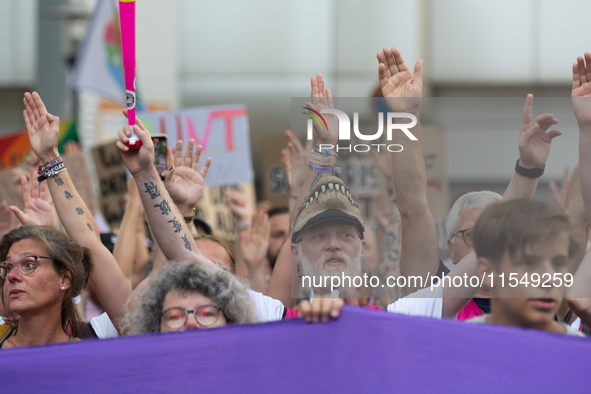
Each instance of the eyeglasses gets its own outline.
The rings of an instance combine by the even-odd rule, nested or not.
[[[50,257],[38,256],[25,256],[15,263],[10,261],[4,261],[0,263],[0,277],[6,279],[8,274],[12,271],[16,265],[23,275],[29,275],[33,273],[36,269],[38,264],[37,261],[39,258],[54,260]]]
[[[203,305],[191,311],[189,311],[179,307],[171,308],[161,313],[164,324],[171,329],[178,329],[184,326],[187,321],[189,313],[192,313],[199,325],[204,327],[208,327],[213,325],[217,322],[221,308],[213,305]]]
[[[461,230],[457,232],[452,235],[453,239],[456,235],[461,233],[464,243],[468,246],[473,246],[473,228],[469,228],[467,229]]]

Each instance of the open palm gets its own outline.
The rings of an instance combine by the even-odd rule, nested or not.
[[[200,171],[198,171],[199,163],[203,147],[199,145],[194,155],[193,153],[195,142],[192,138],[188,143],[184,157],[182,150],[182,141],[177,142],[173,160],[174,162],[172,170],[166,173],[165,182],[165,186],[173,201],[179,209],[184,208],[192,210],[196,205],[200,198],[203,190],[205,178],[211,164],[211,158],[208,158]]]
[[[584,57],[580,56],[577,59],[577,63],[573,64],[573,83],[571,96],[574,113],[579,125],[584,125],[591,126],[591,53],[585,52]]]
[[[418,61],[415,66],[413,75],[402,57],[400,51],[396,48],[389,48],[385,47],[382,52],[377,52],[377,58],[379,62],[378,76],[383,95],[387,102],[390,109],[394,112],[409,112],[413,113],[417,112],[420,105],[420,99],[422,95],[422,60]]]
[[[519,134],[518,142],[521,166],[528,168],[542,168],[545,164],[549,155],[553,138],[563,134],[557,130],[547,130],[559,121],[551,114],[544,114],[537,117],[532,121],[532,117],[533,95],[529,94],[527,97],[522,115],[522,122]]]
[[[45,163],[59,156],[57,149],[59,134],[59,118],[48,113],[44,104],[37,91],[32,94],[26,92],[23,101],[25,105],[25,109],[23,115],[27,129],[30,143],[33,150],[37,157]]]
[[[46,181],[39,184],[35,181],[36,174],[34,174],[31,187],[32,192],[29,191],[29,187],[26,176],[22,176],[21,179],[22,194],[24,206],[24,210],[22,212],[17,206],[10,206],[9,208],[17,217],[23,225],[49,226],[51,222],[52,200],[50,196],[46,200]]]
[[[322,76],[319,72],[316,77],[311,77],[311,102],[306,102],[306,106],[319,113],[324,109],[334,109],[332,94],[326,87]],[[313,123],[314,131],[316,134],[318,145],[323,144],[336,144],[338,137],[338,121],[336,115],[332,114],[322,114],[322,116],[326,121],[326,126],[322,121],[320,125],[316,122]],[[313,110],[308,112],[314,114]]]

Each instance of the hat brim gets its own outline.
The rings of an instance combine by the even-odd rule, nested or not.
[[[298,231],[292,235],[292,242],[295,243],[298,235],[301,231],[309,229],[319,224],[330,221],[338,220],[350,222],[352,224],[357,226],[360,231],[361,240],[363,238],[363,234],[365,229],[362,223],[355,217],[344,212],[340,210],[334,209],[329,209],[309,219],[303,227]]]

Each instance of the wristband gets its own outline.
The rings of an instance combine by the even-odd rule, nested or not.
[[[183,219],[185,220],[186,224],[188,224],[192,223],[196,212],[196,207],[194,207],[193,210],[192,214],[189,216],[184,216]]]
[[[338,157],[338,155],[334,150],[330,149],[326,149],[319,147],[321,146],[316,145],[313,151],[319,153],[326,155],[335,156],[333,157]]]
[[[515,169],[516,170],[514,171],[523,176],[534,179],[540,177],[544,174],[545,166],[541,168],[536,168],[528,169],[523,167],[519,165],[519,158],[516,163]]]
[[[38,167],[38,173],[40,173],[44,172],[49,168],[59,163],[63,162],[63,158],[62,157],[58,157],[58,158],[52,160],[44,165]]]
[[[244,230],[250,228],[252,225],[252,220],[246,219],[248,220],[244,220],[237,223],[236,225],[239,230]]]
[[[335,167],[331,166],[329,167],[317,166],[311,163],[309,163],[309,170],[321,173],[326,173],[326,174],[334,172],[340,175],[341,171],[340,167]]]
[[[48,178],[52,178],[56,176],[58,174],[66,170],[67,169],[64,162],[63,161],[58,163],[46,170],[40,175],[39,175],[37,179],[39,183],[43,182],[44,181]]]
[[[336,164],[337,158],[334,156],[329,156],[321,154],[315,151],[311,151],[308,158],[309,163],[314,165],[326,167],[327,166],[333,166]]]

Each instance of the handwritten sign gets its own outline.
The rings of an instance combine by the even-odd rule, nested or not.
[[[116,226],[121,222],[124,212],[124,199],[127,192],[126,175],[126,168],[118,149],[113,141],[111,143],[100,145],[92,148],[92,155],[100,188],[100,192],[99,203],[100,209],[110,226]]]
[[[138,115],[151,134],[167,134],[169,138],[169,144],[173,147],[177,140],[182,140],[185,149],[189,139],[194,139],[197,145],[203,145],[203,156],[212,158],[212,164],[205,182],[205,186],[226,186],[254,182],[254,173],[252,166],[247,109],[243,104],[217,107],[201,107],[172,112],[143,113]]]
[[[205,187],[202,195],[197,207],[197,215],[201,216],[212,228],[213,234],[232,242],[236,239],[237,231],[233,216],[226,204],[226,193],[229,191],[241,194],[246,198],[248,203],[254,211],[256,199],[254,185],[253,183],[242,184],[229,186]]]

